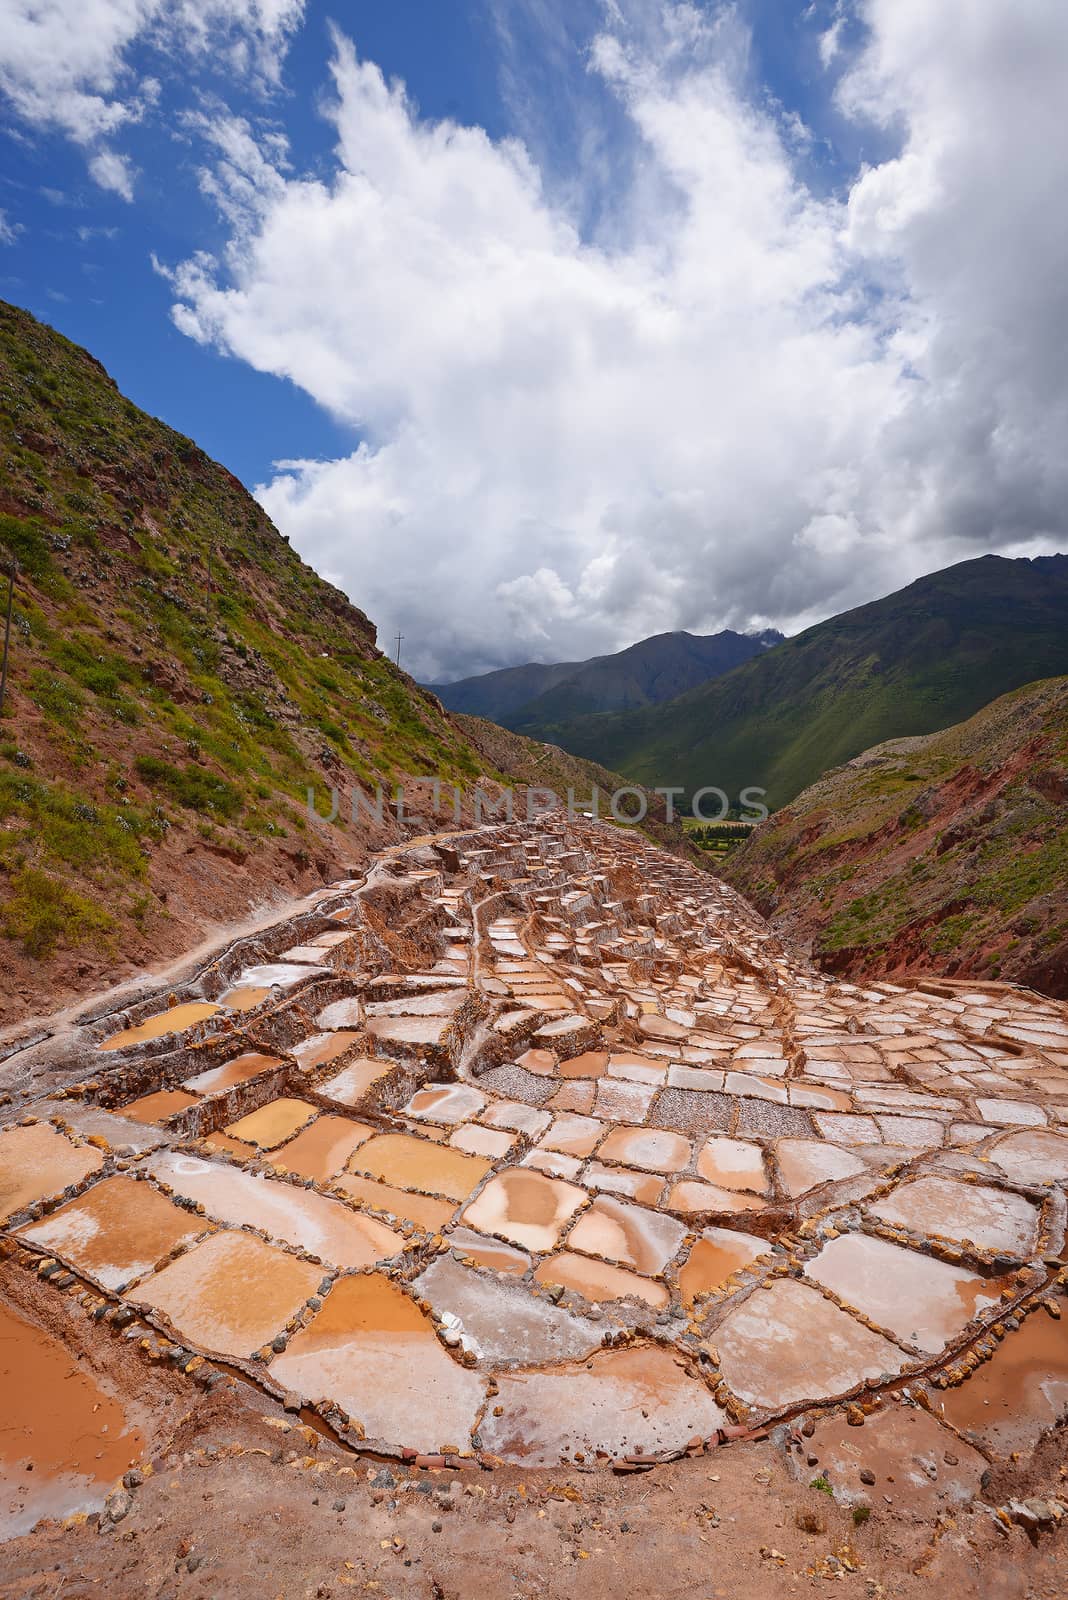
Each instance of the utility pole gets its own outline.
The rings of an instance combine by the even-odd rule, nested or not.
[[[396,645],[395,664],[399,668],[401,648],[401,644],[404,637],[402,633],[398,631],[395,641]]]
[[[12,556],[9,569],[9,589],[7,603],[2,662],[0,669],[0,717],[3,713],[6,695],[11,629],[16,570],[16,561]]]

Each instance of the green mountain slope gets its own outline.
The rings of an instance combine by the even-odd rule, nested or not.
[[[1062,677],[1026,686],[995,701],[966,722],[932,735],[889,741],[828,773],[752,834],[720,870],[786,935],[811,944],[822,963],[856,978],[939,973],[1025,982],[1047,993],[1068,997],[1068,678]]]
[[[304,892],[403,833],[393,816],[352,827],[347,802],[354,782],[369,790],[416,776],[465,786],[493,769],[437,703],[379,653],[368,618],[300,560],[241,484],[193,443],[127,402],[96,360],[27,313],[0,302],[0,566],[18,562],[7,703],[0,721],[0,1029],[41,1001],[85,992],[104,971],[112,980],[197,943],[209,927],[245,916],[256,904]],[[347,801],[335,825],[308,816],[309,785],[326,813],[333,786]],[[430,794],[429,782],[413,792],[421,812]]]
[[[972,714],[995,696],[1042,677],[1068,672],[1068,557],[1062,555],[1025,560],[986,556],[920,579],[902,591],[816,625],[727,674],[664,705],[632,713],[577,718],[540,729],[544,737],[650,785],[683,785],[688,793],[715,784],[734,799],[745,786],[763,787],[773,808],[788,802],[824,770],[887,738],[931,732]]]
[[[543,728],[586,714],[630,710],[664,702],[741,664],[783,638],[773,629],[759,635],[743,635],[727,630],[714,635],[698,636],[681,631],[654,636],[616,653],[583,661],[544,666],[531,664],[431,687],[449,709],[483,717],[537,737]]]

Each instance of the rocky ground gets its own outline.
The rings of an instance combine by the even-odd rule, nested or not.
[[[364,876],[321,890],[279,924],[241,934],[156,996],[107,995],[6,1059],[0,1113],[0,1484],[9,1537],[0,1546],[0,1594],[518,1596],[646,1592],[652,1596],[769,1596],[831,1581],[848,1594],[909,1596],[940,1582],[954,1595],[1059,1596],[1066,1567],[1068,1012],[1059,1004],[1002,984],[851,985],[821,975],[785,947],[733,892],[630,833],[564,821],[457,833],[386,851]]]

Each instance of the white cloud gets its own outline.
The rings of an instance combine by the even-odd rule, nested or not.
[[[13,223],[9,220],[6,210],[0,209],[0,244],[10,244],[14,242],[18,234],[23,231],[21,224]]]
[[[1031,551],[1063,544],[1068,514],[1068,382],[1060,356],[1068,326],[1068,216],[1060,202],[1066,173],[1058,79],[1068,61],[1068,10],[1059,1],[863,0],[867,40],[841,82],[848,114],[900,130],[897,154],[858,176],[848,197],[822,198],[805,185],[781,122],[751,91],[747,53],[735,16],[667,2],[615,10],[589,57],[639,155],[613,227],[584,237],[573,192],[550,185],[523,145],[418,117],[402,91],[340,40],[335,61],[337,164],[327,179],[293,174],[241,124],[221,120],[209,130],[222,156],[205,181],[234,227],[224,260],[196,256],[173,273],[181,329],[298,384],[364,437],[341,461],[287,463],[260,497],[307,557],[332,574],[387,631],[404,630],[407,660],[423,675],[618,647],[658,629],[811,620],[984,549]]]
[[[128,158],[112,150],[106,149],[100,151],[89,160],[89,174],[99,186],[116,194],[128,201],[132,201],[133,197],[134,170]]]
[[[161,85],[155,76],[138,75],[130,56],[137,43],[164,54],[265,83],[275,83],[289,38],[302,19],[304,0],[0,0],[0,90],[18,117],[31,126],[60,131],[91,150],[124,126],[140,120],[159,98]],[[128,163],[125,180],[115,163],[124,159],[104,149],[90,165],[91,174],[105,187],[130,198]]]

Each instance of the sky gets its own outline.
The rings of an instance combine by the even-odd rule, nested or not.
[[[1068,141],[1063,138],[1068,22],[1059,0],[337,0],[0,0],[0,292],[90,348],[133,400],[192,437],[245,481],[298,551],[376,621],[384,648],[401,631],[404,666],[429,682],[525,661],[585,658],[669,629],[800,628],[980,553],[1027,556],[1068,548]]]

